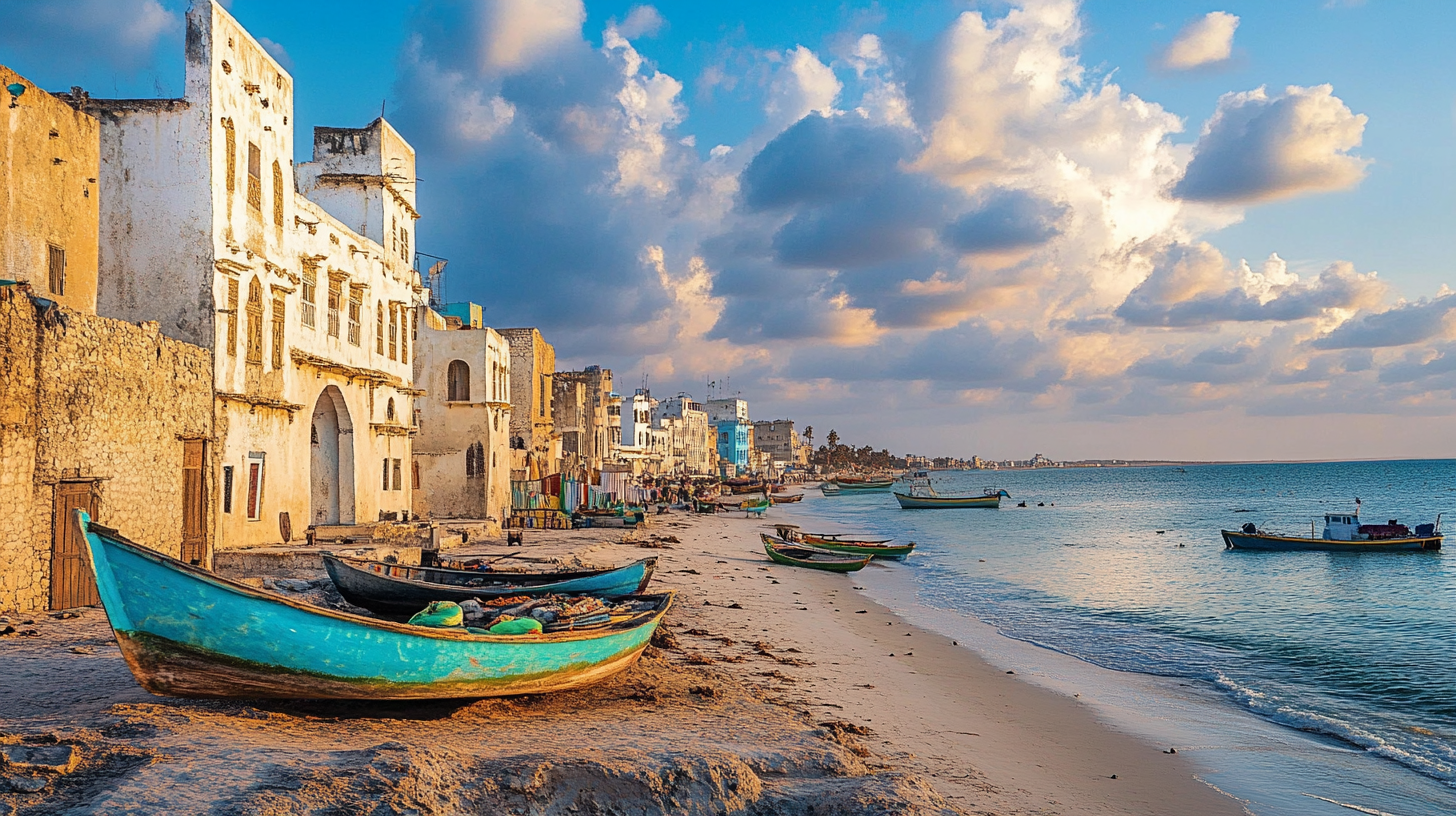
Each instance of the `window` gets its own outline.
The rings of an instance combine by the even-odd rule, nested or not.
[[[409,363],[409,350],[410,346],[409,337],[409,331],[410,315],[408,309],[402,303],[399,307],[399,312],[401,321],[400,342],[400,350],[399,361]]]
[[[302,299],[300,313],[302,324],[307,327],[315,328],[317,269],[311,265],[305,265],[302,282]]]
[[[412,489],[416,490],[420,489],[420,475],[418,462],[412,460]]]
[[[397,217],[391,217],[391,227],[390,231],[391,243],[391,249],[397,253],[400,251],[399,246],[398,228]]]
[[[460,360],[454,360],[449,365],[447,371],[447,400],[465,402],[470,401],[470,374],[468,364]]]
[[[247,305],[247,344],[245,361],[250,364],[261,364],[263,360],[263,306],[261,296],[261,285],[256,277],[250,283]]]
[[[386,409],[386,417],[387,421],[393,422],[396,418],[395,400],[392,397],[388,399]]]
[[[350,291],[350,297],[348,305],[348,343],[358,346],[361,342],[360,329],[362,287],[353,286]]]
[[[385,457],[382,461],[382,490],[386,491],[390,490],[390,470],[391,460]]]
[[[403,491],[402,466],[402,460],[398,458],[392,459],[393,486],[393,490],[398,491]]]
[[[235,279],[228,279],[228,298],[226,315],[227,319],[226,326],[227,350],[228,356],[236,356],[239,300],[239,281]]]
[[[476,478],[484,476],[484,456],[483,445],[479,442],[475,442],[468,446],[466,450],[466,474],[467,478]]]
[[[222,504],[223,512],[227,514],[232,514],[234,478],[234,467],[230,465],[223,466],[222,493]]]
[[[223,118],[222,123],[225,133],[225,184],[227,193],[231,196],[236,190],[236,140],[234,126],[231,118]]]
[[[279,162],[275,160],[272,165],[273,197],[273,218],[275,226],[282,227],[284,223],[284,187],[282,170]]]
[[[272,307],[272,366],[274,370],[280,370],[284,367],[285,323],[285,298],[280,295],[274,297]]]
[[[388,358],[392,360],[397,359],[397,349],[398,320],[397,311],[394,304],[390,304],[389,311]]]
[[[261,154],[258,146],[250,142],[248,146],[248,173],[247,202],[250,207],[261,211]]]
[[[248,520],[260,520],[262,516],[262,509],[264,485],[264,457],[262,453],[249,453],[247,464],[248,483],[247,488],[246,512]]]
[[[329,284],[327,308],[327,317],[328,321],[327,330],[328,335],[337,338],[340,332],[340,317],[339,312],[341,307],[342,293],[342,281],[331,279]]]
[[[410,236],[407,227],[402,226],[400,229],[400,257],[408,263],[410,256]]]
[[[376,348],[375,353],[381,356],[385,353],[385,328],[384,305],[382,301],[377,303],[376,316]]]
[[[58,296],[65,294],[66,272],[65,249],[55,245],[48,245],[48,280],[51,293]]]

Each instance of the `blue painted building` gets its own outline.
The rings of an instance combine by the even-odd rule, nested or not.
[[[732,463],[739,472],[745,471],[749,466],[750,436],[751,424],[745,421],[731,419],[721,421],[715,424],[717,435],[717,449],[720,460],[726,463]]]

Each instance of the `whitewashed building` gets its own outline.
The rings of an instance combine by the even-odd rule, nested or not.
[[[510,479],[510,346],[504,337],[492,329],[447,320],[426,306],[421,307],[414,363],[415,381],[425,392],[415,398],[416,423],[419,429],[413,448],[414,470],[413,507],[416,515],[437,518],[465,518],[503,521],[509,516],[511,496]]]
[[[294,167],[293,79],[218,3],[200,0],[186,14],[185,96],[159,100],[71,100],[101,120],[99,313],[132,321],[158,320],[164,334],[214,349],[217,404],[210,490],[218,549],[263,545],[300,537],[304,527],[372,522],[409,513],[413,385],[414,305],[424,300],[412,252],[415,221],[415,152],[383,119],[362,128],[319,128],[314,131],[313,161]]]

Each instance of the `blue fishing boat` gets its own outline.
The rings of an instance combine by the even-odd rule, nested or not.
[[[432,601],[462,601],[476,599],[572,593],[612,597],[642,593],[655,571],[657,558],[646,558],[619,568],[573,572],[505,572],[413,566],[344,558],[325,553],[322,558],[329,577],[346,601],[377,614],[407,617],[421,610]]]
[[[475,634],[465,629],[414,626],[319,608],[234,582],[128,541],[116,531],[93,523],[84,510],[73,516],[85,538],[99,594],[123,656],[141,686],[154,694],[187,697],[327,699],[406,699],[471,698],[551,692],[586,686],[626,669],[638,659],[672,601],[672,594],[633,596],[607,624],[596,629],[524,635]]]
[[[1264,532],[1252,523],[1244,524],[1240,531],[1221,530],[1226,549],[1280,551],[1332,551],[1365,552],[1438,551],[1443,541],[1439,515],[1434,523],[1418,524],[1413,531],[1393,518],[1385,524],[1361,524],[1359,517],[1359,501],[1355,513],[1325,513],[1325,527],[1320,537],[1315,537],[1312,522],[1310,536],[1286,536]]]

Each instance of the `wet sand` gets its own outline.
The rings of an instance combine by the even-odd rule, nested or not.
[[[0,742],[73,744],[83,757],[78,769],[63,775],[0,769],[0,774],[45,780],[41,791],[0,791],[0,814],[15,813],[559,813],[740,813],[1237,814],[1241,805],[1198,781],[1192,762],[1109,727],[1079,701],[1017,680],[946,639],[913,626],[855,592],[855,577],[781,567],[767,562],[757,536],[765,522],[735,515],[699,516],[656,516],[645,530],[527,531],[529,555],[617,565],[648,554],[661,558],[654,586],[679,591],[662,636],[640,665],[594,688],[549,697],[424,704],[267,703],[173,700],[149,696],[133,683],[98,609],[76,619],[33,618],[38,636],[0,638]],[[461,553],[519,553],[489,541]],[[869,569],[914,569],[911,564],[872,564]]]

